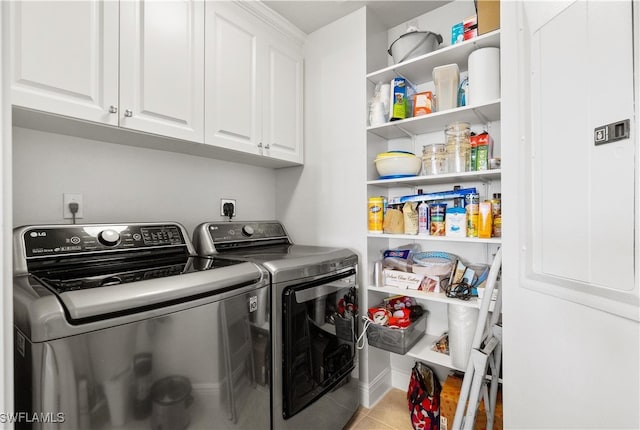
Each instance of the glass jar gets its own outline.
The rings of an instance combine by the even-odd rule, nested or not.
[[[470,156],[471,150],[470,139],[470,124],[466,122],[455,122],[447,125],[445,130],[448,173],[457,173],[470,171]]]
[[[434,144],[423,145],[423,153],[422,157],[423,171],[423,175],[436,175],[443,174],[448,172],[447,165],[447,160],[446,145],[443,143],[434,143]]]

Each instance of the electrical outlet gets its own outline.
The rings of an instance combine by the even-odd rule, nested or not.
[[[83,218],[84,211],[83,198],[83,194],[79,194],[63,193],[63,219],[72,219],[73,215],[69,209],[69,203],[78,203],[78,210],[75,216],[76,219]]]
[[[236,200],[234,199],[221,199],[220,202],[221,202],[220,207],[220,212],[221,216],[226,217],[228,218],[229,216],[232,218],[236,216]],[[229,209],[231,213],[231,214],[228,213]],[[229,207],[230,204],[230,208]]]

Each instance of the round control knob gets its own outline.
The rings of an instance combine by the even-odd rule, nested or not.
[[[107,246],[113,246],[118,243],[120,239],[120,235],[117,231],[113,230],[105,230],[99,233],[98,238],[99,242]]]
[[[248,237],[253,235],[254,233],[254,229],[250,225],[246,225],[242,227],[242,231],[243,235],[248,236]]]

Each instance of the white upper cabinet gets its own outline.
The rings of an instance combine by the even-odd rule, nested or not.
[[[191,142],[206,143],[205,147],[176,143],[164,145],[171,150],[273,167],[303,164],[303,65],[302,42],[305,35],[260,2],[207,1],[199,0],[129,0],[35,1],[9,1],[11,20],[11,104],[24,108],[20,110],[32,123],[39,122],[37,110],[54,115],[60,123],[65,117],[89,121]],[[129,136],[119,140],[136,146],[137,138]],[[75,126],[61,126],[71,135]]]
[[[207,2],[206,8],[205,94],[206,98],[205,123],[205,139],[207,143],[230,149],[259,154],[260,148],[262,111],[259,105],[258,64],[263,61],[258,58],[263,49],[257,45],[264,39],[257,34],[262,26],[258,20],[231,4],[220,2]]]
[[[204,142],[204,2],[195,0],[169,1],[141,1],[121,1],[120,9],[120,126],[128,128],[198,142]]]
[[[217,1],[206,3],[205,84],[205,142],[221,147],[301,164],[303,160],[303,138],[302,129],[303,119],[302,94],[303,58],[300,46],[288,41],[276,30],[250,11],[237,4]]]
[[[202,1],[193,0],[149,1],[85,1],[11,2],[12,28],[12,104],[53,113],[191,141],[204,142],[204,6]]]
[[[263,87],[264,108],[263,125],[263,142],[265,154],[269,156],[289,161],[302,163],[303,159],[303,95],[303,61],[299,49],[283,40],[271,39],[267,47],[267,58],[266,83]]]
[[[11,42],[11,98],[13,104],[72,117],[114,125],[118,125],[118,3],[97,0],[63,2],[45,1],[10,2]]]

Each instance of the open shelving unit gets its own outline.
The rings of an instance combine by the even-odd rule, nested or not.
[[[421,135],[443,131],[447,124],[458,121],[484,126],[501,120],[501,100],[497,98],[481,104],[465,106],[367,127],[369,160],[373,160],[377,152],[386,145],[393,146],[387,142],[396,139],[407,139],[417,155]],[[433,68],[442,65],[456,63],[461,73],[468,71],[468,56],[475,50],[486,47],[500,47],[500,29],[464,42],[438,49],[430,53],[367,74],[366,79],[372,85],[382,82],[387,82],[396,77],[406,78],[417,86],[431,86]],[[481,199],[489,197],[489,190],[500,190],[502,170],[498,169],[389,179],[371,179],[366,181],[369,196],[385,195],[391,197],[407,194],[407,188],[429,187],[439,185],[451,186],[463,183],[472,186],[482,186]],[[431,248],[453,249],[457,255],[465,259],[465,249],[471,255],[482,255],[488,259],[502,243],[501,237],[484,238],[397,234],[379,234],[367,233],[367,239],[370,245],[370,262],[378,258],[375,250],[396,245],[405,241]],[[427,308],[454,305],[480,309],[481,300],[475,297],[468,300],[447,297],[445,293],[431,293],[394,287],[366,285],[370,303],[387,296],[402,295],[413,297]],[[450,356],[433,350],[432,346],[443,333],[435,333],[440,328],[433,328],[430,333],[428,323],[426,334],[404,355],[409,357],[448,368],[463,371],[453,365]],[[447,326],[446,322],[441,321],[442,315],[446,315],[444,307],[434,313],[435,327]],[[368,167],[368,178],[378,178],[372,163]]]

